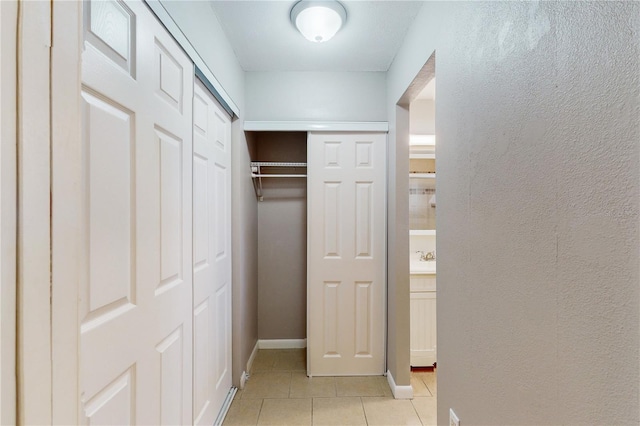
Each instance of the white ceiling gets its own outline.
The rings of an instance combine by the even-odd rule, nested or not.
[[[324,43],[312,43],[303,38],[290,21],[290,10],[297,0],[283,1],[234,1],[212,0],[211,5],[217,15],[243,69],[247,71],[387,71],[404,38],[406,32],[423,3],[422,1],[361,1],[341,1],[347,11],[347,22],[334,38]]]

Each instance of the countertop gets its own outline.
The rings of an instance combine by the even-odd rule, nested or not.
[[[436,261],[411,261],[410,264],[410,274],[413,275],[419,274],[422,275],[426,274],[431,275],[436,275]]]

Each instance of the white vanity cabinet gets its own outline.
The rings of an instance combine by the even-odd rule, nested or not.
[[[422,366],[432,366],[436,361],[437,348],[436,333],[436,274],[410,274],[410,364],[415,367]]]

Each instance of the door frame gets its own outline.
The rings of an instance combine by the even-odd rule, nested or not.
[[[16,91],[17,41],[17,28],[18,4],[14,2],[0,2],[0,100],[1,104],[0,113],[0,248],[0,314],[1,320],[0,335],[0,424],[16,424],[16,260],[17,226],[16,220],[17,208],[17,159],[16,140],[17,136],[16,119]]]
[[[17,279],[16,294],[17,320],[17,352],[16,356],[17,390],[17,423],[22,424],[45,424],[51,422],[51,331],[50,316],[51,312],[50,247],[50,153],[51,145],[50,116],[51,2],[17,1],[17,178]]]
[[[396,398],[408,399],[412,397],[413,391],[410,384],[410,317],[409,236],[409,140],[410,128],[409,105],[435,75],[436,55],[434,50],[395,104],[395,109],[392,113],[394,122],[389,135],[389,170],[395,170],[395,173],[390,173],[388,183],[393,193],[388,205],[389,211],[389,240],[388,276],[389,294],[388,319],[388,341],[387,352],[395,354],[393,359],[389,359],[388,376],[394,379],[392,389]]]
[[[51,61],[51,129],[52,133],[51,166],[51,229],[52,293],[51,297],[52,385],[52,424],[79,424],[80,418],[78,365],[79,361],[79,345],[78,296],[81,279],[78,261],[81,248],[80,233],[77,226],[82,209],[80,204],[82,175],[81,136],[81,78],[82,18],[83,2],[53,2],[52,24],[53,28],[53,45]]]

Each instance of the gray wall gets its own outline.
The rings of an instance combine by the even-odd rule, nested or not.
[[[258,322],[259,326],[258,333],[260,339],[305,339],[306,335],[307,233],[307,217],[306,178],[276,178],[263,180],[264,190],[264,201],[258,202]],[[254,158],[260,161],[307,162],[306,148],[307,132],[264,132],[256,134],[256,154]]]
[[[639,235],[638,231],[640,110],[639,51],[640,3],[563,2],[426,3],[418,15],[388,73],[389,118],[393,132],[390,138],[392,157],[402,150],[396,140],[396,103],[432,52],[436,51],[437,84],[436,117],[438,172],[438,423],[448,425],[449,407],[454,409],[463,424],[639,424]],[[389,356],[391,368],[404,369],[402,347],[395,344],[408,329],[400,327],[409,304],[403,297],[390,298],[390,326],[394,327]],[[399,295],[404,285],[396,272],[390,279],[390,294]],[[390,174],[401,179],[405,161],[399,157]],[[404,199],[389,207],[402,221]],[[403,268],[408,261],[401,253],[390,268]],[[396,226],[389,233],[403,232],[402,226]]]
[[[386,121],[386,88],[385,73],[379,72],[246,72],[247,109],[246,120],[298,121],[303,120],[328,121]]]
[[[208,2],[198,1],[172,1],[162,0],[163,5],[206,63],[211,71],[240,110],[240,117],[232,123],[232,251],[233,258],[232,273],[233,286],[232,323],[233,381],[235,385],[239,385],[240,377],[257,342],[257,205],[248,166],[250,159],[248,146],[243,129],[245,110],[245,73],[241,68],[216,16]]]

